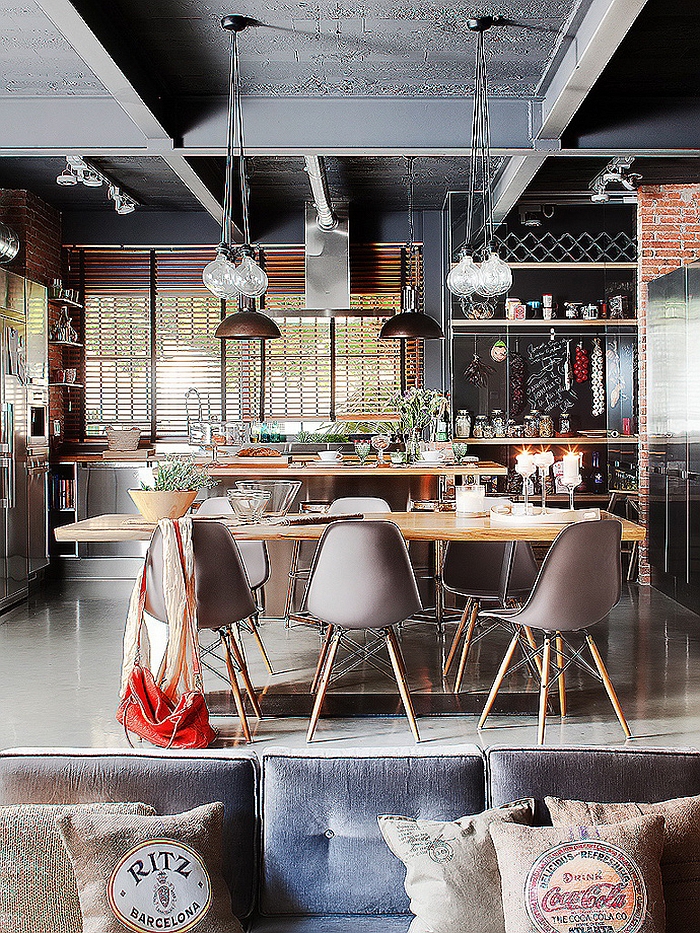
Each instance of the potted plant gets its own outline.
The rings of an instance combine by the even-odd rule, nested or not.
[[[211,487],[215,484],[202,468],[191,457],[169,456],[158,464],[154,471],[154,482],[152,486],[142,483],[141,488],[128,490],[129,494],[140,512],[147,521],[156,522],[163,518],[175,519],[185,515],[195,498],[199,489]]]
[[[407,458],[411,462],[420,459],[420,442],[424,430],[443,409],[446,405],[445,395],[437,390],[413,387],[395,398],[395,405],[400,417],[399,431],[403,437]]]

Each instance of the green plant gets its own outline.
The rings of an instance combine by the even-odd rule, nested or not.
[[[400,431],[404,434],[414,431],[420,431],[428,425],[445,407],[447,403],[444,394],[435,389],[412,388],[404,393],[396,395],[394,404],[400,416]]]
[[[150,486],[142,482],[141,488],[146,491],[188,491],[212,487],[216,484],[206,473],[191,457],[169,456],[160,462],[154,472],[154,484]]]

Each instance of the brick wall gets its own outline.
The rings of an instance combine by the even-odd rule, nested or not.
[[[19,275],[48,286],[53,279],[61,277],[61,214],[30,192],[21,190],[0,189],[0,220],[10,226],[18,236],[20,241],[20,249],[17,257],[5,267]]]
[[[648,448],[646,410],[646,329],[647,282],[685,264],[700,259],[700,185],[665,185],[660,186],[641,186],[638,190],[638,228],[639,262],[638,300],[640,381],[640,419],[639,432],[641,440],[640,463],[640,510],[645,523],[648,510]],[[640,552],[640,582],[648,584],[650,579],[646,542]]]

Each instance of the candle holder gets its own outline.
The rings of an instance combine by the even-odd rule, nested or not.
[[[571,479],[563,481],[563,484],[567,490],[569,495],[569,508],[573,511],[575,507],[574,504],[574,490],[582,483],[582,477],[579,475]]]
[[[541,491],[541,508],[543,515],[546,510],[546,499],[547,491],[546,487],[547,483],[547,479],[549,472],[549,466],[539,466],[538,471],[540,479]]]
[[[531,514],[531,507],[529,502],[530,482],[530,477],[534,474],[536,469],[534,465],[516,464],[516,471],[522,476],[523,482],[524,514],[527,515]]]

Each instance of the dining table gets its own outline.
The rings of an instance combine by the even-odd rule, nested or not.
[[[551,543],[568,522],[563,519],[571,514],[562,509],[562,522],[534,523],[514,520],[507,523],[495,523],[489,515],[472,516],[451,511],[373,512],[367,519],[392,521],[397,525],[406,541],[434,542],[435,546],[435,622],[441,627],[443,620],[443,609],[441,569],[445,543],[456,541],[498,541],[507,542],[499,587],[501,599],[505,600],[511,573],[516,541],[522,540],[544,545]],[[194,521],[222,521],[236,539],[268,541],[279,540],[302,541],[317,541],[329,525],[329,517],[324,515],[290,516],[255,523],[241,522],[231,514],[193,517]],[[136,540],[149,540],[156,526],[138,515],[121,513],[100,515],[57,527],[54,531],[57,541],[96,542]],[[601,510],[581,509],[577,517],[581,520],[592,517],[620,521],[622,541],[639,542],[645,538],[646,530],[642,525]],[[343,516],[334,516],[335,521]]]

